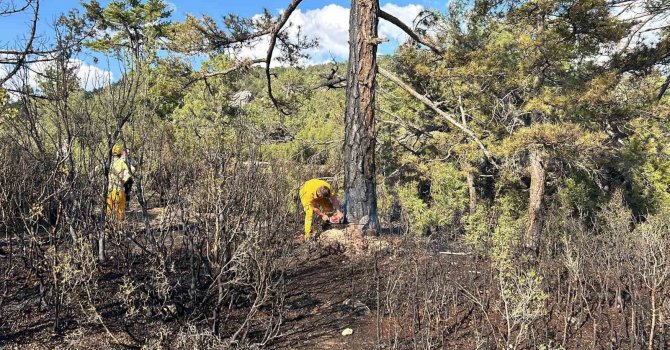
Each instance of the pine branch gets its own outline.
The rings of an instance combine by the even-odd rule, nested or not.
[[[490,153],[484,145],[474,133],[464,125],[458,122],[455,116],[443,111],[432,101],[423,95],[420,94],[415,90],[396,76],[382,68],[378,67],[379,74],[392,81],[426,105],[448,121],[450,123],[462,131],[472,139],[479,147],[483,152],[487,159],[491,159],[492,157]]]
[[[208,73],[195,77],[187,82],[184,86],[184,88],[187,88],[197,81],[204,80],[218,76],[226,75],[240,69],[249,67],[254,64],[263,63],[265,62],[265,59],[255,59],[253,60],[244,60],[239,62],[235,65],[225,70]]]

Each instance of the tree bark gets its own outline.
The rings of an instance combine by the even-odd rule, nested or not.
[[[349,223],[365,231],[376,230],[378,226],[376,189],[375,144],[375,82],[377,69],[376,56],[378,43],[377,32],[379,7],[378,0],[352,0],[350,16],[350,49],[347,79],[344,152],[345,177],[344,181],[345,193],[345,215]]]
[[[474,214],[476,210],[477,200],[475,184],[475,174],[472,172],[468,172],[467,175],[467,182],[469,193],[469,210],[470,214]]]
[[[530,151],[530,171],[531,179],[530,186],[529,205],[528,222],[526,234],[524,238],[524,246],[536,251],[541,232],[543,221],[543,200],[546,184],[546,174],[545,161],[539,151]]]

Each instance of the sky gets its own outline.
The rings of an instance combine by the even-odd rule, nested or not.
[[[290,18],[289,22],[301,27],[302,33],[312,38],[317,38],[320,43],[319,47],[308,51],[311,57],[305,64],[323,63],[333,59],[346,60],[348,53],[348,21],[350,0],[304,0]],[[286,7],[290,0],[166,0],[172,10],[172,20],[182,21],[188,13],[197,16],[204,14],[217,19],[228,13],[234,13],[242,16],[249,17],[259,14],[266,8],[276,15]],[[84,52],[76,61],[79,66],[79,74],[83,87],[91,89],[101,82],[118,79],[120,75],[120,67],[99,53]],[[380,5],[385,11],[394,15],[410,25],[420,11],[427,9],[446,10],[448,0],[381,0]],[[52,24],[58,16],[73,9],[83,9],[79,0],[41,0],[38,33],[40,40],[47,42],[51,40]],[[31,14],[25,14],[0,17],[0,49],[14,47],[24,39],[29,30]],[[406,39],[406,35],[396,27],[380,19],[379,35],[391,40],[379,46],[380,54],[392,53],[398,45]],[[267,43],[262,41],[256,46],[239,53],[247,57],[263,57]],[[109,0],[100,0],[103,7]]]
[[[346,60],[348,55],[348,21],[350,0],[304,0],[288,21],[293,24],[291,31],[301,25],[302,34],[319,40],[320,47],[306,51],[312,57],[303,64],[316,64],[331,61],[333,58],[340,61]],[[172,10],[172,20],[182,21],[188,13],[197,16],[204,14],[217,19],[232,12],[247,18],[261,13],[265,7],[277,16],[291,0],[165,0]],[[85,89],[90,90],[120,78],[121,66],[100,53],[84,52],[72,61],[79,66],[78,74],[82,85]],[[657,31],[646,31],[645,28],[656,28],[662,25],[670,25],[670,16],[651,19],[644,16],[643,6],[644,0],[636,0],[623,7],[613,9],[613,14],[623,19],[637,18],[641,23],[632,46],[642,42],[651,43],[658,39]],[[447,11],[448,0],[380,0],[382,9],[397,17],[410,26],[418,13],[424,9],[433,9],[443,12]],[[39,40],[49,42],[53,32],[51,25],[58,16],[73,9],[83,9],[79,0],[41,0],[38,30]],[[17,47],[24,41],[30,26],[31,13],[0,17],[0,50]],[[379,46],[379,54],[391,54],[407,37],[401,30],[381,19],[378,33],[391,41]],[[259,42],[256,46],[239,52],[239,59],[247,57],[257,58],[265,56],[267,40]],[[46,69],[46,63],[33,64],[27,78],[31,85],[35,86],[36,72]],[[193,58],[196,70],[202,58]],[[0,9],[6,4],[11,0],[0,0]],[[110,0],[100,0],[104,7]],[[627,45],[631,42],[623,41],[620,45]],[[25,0],[12,0],[19,4]],[[0,66],[0,73],[7,68]]]

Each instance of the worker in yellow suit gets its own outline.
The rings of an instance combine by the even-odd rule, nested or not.
[[[131,177],[128,165],[122,157],[123,153],[123,149],[121,145],[115,144],[112,150],[113,157],[109,173],[108,179],[107,216],[114,221],[122,221],[125,217],[126,197],[124,189],[124,185]]]
[[[332,192],[330,184],[325,181],[318,179],[311,179],[303,184],[300,189],[299,193],[301,201],[305,214],[305,219],[304,223],[305,235],[306,240],[310,238],[312,231],[312,226],[313,214],[316,213],[325,223],[332,222],[337,223],[342,219],[343,215],[339,209],[340,205],[338,199]],[[330,218],[328,214],[333,214]]]

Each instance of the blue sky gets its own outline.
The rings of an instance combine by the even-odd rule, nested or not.
[[[234,13],[244,16],[250,16],[262,12],[263,8],[267,8],[276,13],[279,9],[283,9],[290,0],[266,0],[262,1],[254,0],[172,0],[166,1],[174,5],[173,19],[182,20],[187,13],[196,15],[205,14],[215,17],[230,13]],[[65,13],[74,8],[82,9],[80,0],[42,0],[40,6],[40,22],[39,31],[42,36],[48,37],[50,33],[50,25],[61,13]],[[0,23],[2,23],[2,30],[0,30],[0,42],[3,47],[24,36],[29,27],[30,14],[24,15],[14,15],[6,17],[0,17]],[[426,8],[445,10],[447,1],[429,0],[393,0],[391,1],[381,1],[381,5],[391,3],[402,6],[409,4],[416,4]],[[318,9],[330,4],[335,4],[348,8],[351,1],[343,0],[304,0],[299,8],[305,10]],[[108,0],[102,0],[101,4],[107,4]]]
[[[348,9],[350,5],[350,0],[304,0],[289,21],[302,27],[303,33],[320,40],[321,47],[308,53],[313,57],[307,63],[319,63],[327,61],[334,57],[339,60],[346,59],[347,52]],[[183,20],[186,14],[198,15],[206,14],[216,19],[228,13],[234,13],[246,17],[261,13],[265,7],[276,14],[288,4],[291,0],[189,0],[166,0],[173,8],[172,20]],[[444,11],[448,0],[381,0],[381,8],[410,24],[420,10],[429,8]],[[38,33],[42,41],[49,41],[52,35],[51,23],[61,14],[75,8],[81,9],[80,0],[41,0]],[[26,14],[1,17],[0,48],[14,47],[25,36],[29,28],[31,16]],[[106,71],[116,79],[120,76],[118,68],[99,53],[85,53],[80,56],[82,69],[98,73]],[[381,20],[380,35],[389,38],[390,42],[380,46],[380,53],[390,53],[406,38],[402,32]],[[262,42],[256,47],[239,52],[240,57],[256,57],[264,51]],[[97,68],[93,63],[94,55],[98,59]],[[104,6],[109,0],[101,0]]]

